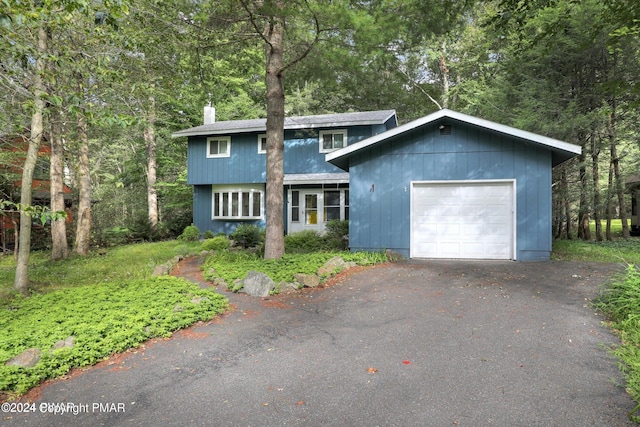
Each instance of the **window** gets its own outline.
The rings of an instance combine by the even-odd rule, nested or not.
[[[349,190],[326,190],[324,193],[324,220],[325,222],[333,220],[349,220]]]
[[[248,187],[242,188],[223,188],[218,186],[214,186],[213,191],[213,219],[261,219],[263,215],[263,209],[264,193],[261,189]]]
[[[341,130],[337,131],[321,131],[319,134],[320,152],[329,152],[338,149],[343,148],[347,146],[347,134],[346,130]]]
[[[258,135],[258,153],[260,154],[264,154],[266,153],[267,139],[266,134],[260,134],[262,135]]]
[[[207,140],[207,157],[211,158],[230,157],[230,137],[208,137]]]
[[[291,192],[291,221],[294,222],[299,222],[300,200],[299,193],[300,192],[295,190]]]

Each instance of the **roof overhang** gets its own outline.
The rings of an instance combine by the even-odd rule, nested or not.
[[[374,125],[383,124],[394,118],[396,114],[395,110],[382,110],[377,111],[319,115],[307,116],[285,117],[284,130],[290,130],[311,129],[344,127],[364,125]],[[243,120],[221,121],[175,132],[174,132],[171,137],[224,135],[244,133],[266,132],[266,118],[261,119]]]
[[[346,172],[342,173],[323,173],[301,174],[285,174],[284,179],[284,185],[318,184],[338,184],[349,183],[349,173]]]
[[[540,135],[472,116],[446,109],[442,109],[434,113],[379,134],[346,147],[326,154],[325,158],[327,162],[334,164],[344,170],[349,170],[349,158],[353,155],[397,136],[408,133],[416,129],[445,119],[474,126],[505,135],[537,145],[552,151],[552,165],[555,166],[580,154],[582,149],[580,146]]]

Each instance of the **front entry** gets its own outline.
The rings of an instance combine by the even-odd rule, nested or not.
[[[306,230],[313,230],[320,233],[324,232],[326,222],[332,220],[343,220],[348,219],[348,189],[291,189],[288,193],[288,233]]]

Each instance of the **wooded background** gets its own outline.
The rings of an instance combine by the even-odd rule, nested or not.
[[[18,154],[24,171],[0,168],[0,198],[27,206],[32,202],[26,190],[18,198],[11,188],[20,179],[24,191],[38,164],[35,155],[43,143],[51,146],[52,211],[65,209],[60,195],[63,181],[74,190],[72,231],[61,221],[51,221],[51,247],[53,259],[68,257],[70,245],[79,254],[87,254],[90,245],[108,244],[121,239],[154,239],[178,235],[191,221],[191,188],[186,185],[186,139],[171,139],[170,133],[201,124],[204,105],[216,106],[218,121],[267,117],[269,62],[275,29],[281,28],[282,60],[276,74],[284,90],[284,109],[287,116],[395,108],[402,124],[444,107],[583,146],[583,154],[554,170],[554,236],[599,240],[612,238],[609,228],[611,218],[627,218],[630,197],[624,194],[625,180],[638,173],[639,163],[640,3],[632,0],[543,0],[523,1],[391,0],[354,1],[340,0],[171,0],[42,0],[31,2],[4,0],[0,2],[0,134],[0,162],[6,165]],[[592,236],[588,222],[596,220],[596,234]],[[16,154],[16,140],[23,143]]]

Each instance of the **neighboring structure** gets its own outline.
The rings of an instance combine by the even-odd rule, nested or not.
[[[24,154],[27,150],[26,142],[23,137],[5,137],[0,139],[0,151],[7,153],[14,153],[13,160],[0,166],[0,174],[3,178],[0,187],[0,199],[6,199],[16,203],[20,203],[20,197],[22,170],[22,166],[24,162]],[[39,150],[32,185],[32,205],[50,207],[50,147],[46,135]],[[19,212],[8,211],[0,214],[0,252],[14,250],[16,232],[19,227]],[[38,247],[49,237],[39,221],[34,221],[32,241],[32,247]],[[63,183],[63,195],[65,202],[65,210],[67,214],[66,223],[72,223],[72,189]]]
[[[193,222],[202,232],[206,231],[230,233],[240,222],[265,226],[266,142],[266,119],[215,122],[215,110],[211,107],[205,107],[205,125],[173,133],[173,137],[188,136],[188,184],[194,185]],[[285,118],[284,182],[285,210],[285,228],[288,233],[305,230],[323,231],[325,222],[334,219],[344,220],[349,219],[349,174],[325,161],[325,154],[352,144],[397,126],[396,113],[392,110],[294,117]]]
[[[285,122],[285,175],[284,182],[286,230],[292,232],[308,229],[322,231],[325,220],[347,218],[350,222],[349,242],[351,250],[379,250],[390,249],[412,258],[459,258],[537,260],[549,259],[552,241],[551,222],[551,168],[579,154],[581,147],[448,110],[443,110],[398,127],[395,111],[381,111],[287,118]],[[194,224],[201,230],[230,233],[241,221],[264,225],[265,175],[265,119],[219,122],[212,121],[212,107],[205,110],[205,125],[174,133],[175,137],[188,136],[188,183],[194,186]]]
[[[581,147],[445,109],[326,155],[327,161],[350,173],[350,250],[391,249],[411,258],[454,258],[509,259],[528,261],[549,259],[552,246],[552,218],[551,201],[552,167],[580,154]]]

